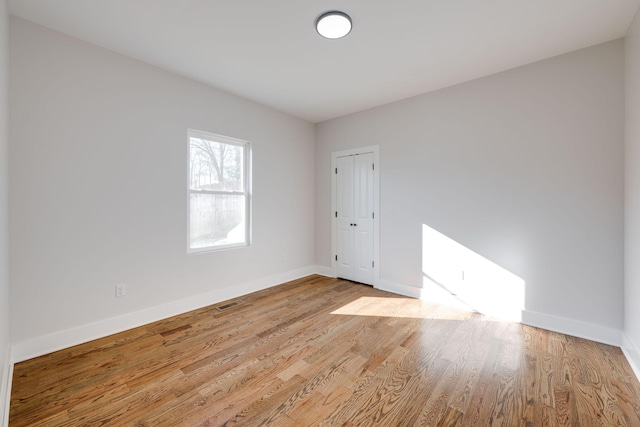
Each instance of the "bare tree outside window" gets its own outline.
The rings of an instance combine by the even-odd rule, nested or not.
[[[243,155],[244,147],[238,146],[196,138],[190,138],[191,150],[191,163],[196,167],[191,170],[191,188],[196,189],[220,190],[225,191],[241,191],[243,186]]]
[[[248,206],[249,198],[247,181],[248,177],[247,168],[249,147],[247,142],[196,131],[189,131],[189,142],[190,165],[189,172],[190,211],[189,216],[189,249],[196,250],[243,245],[248,245]]]

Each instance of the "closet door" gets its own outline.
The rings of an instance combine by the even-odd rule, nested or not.
[[[336,226],[337,252],[336,257],[337,273],[339,277],[367,284],[373,285],[373,253],[374,211],[373,196],[374,192],[373,173],[374,168],[373,159],[373,153],[366,153],[352,156],[338,157],[336,163]]]
[[[354,175],[354,165],[353,156],[339,157],[336,163],[336,214],[337,218],[336,225],[337,255],[336,264],[338,277],[344,278],[350,280],[355,280],[353,258],[354,258],[353,235]]]
[[[354,162],[354,213],[353,217],[354,223],[353,231],[354,265],[354,281],[373,285],[373,217],[374,213],[373,206],[373,152],[361,155],[353,156]]]

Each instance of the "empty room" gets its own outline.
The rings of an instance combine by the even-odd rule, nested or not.
[[[640,0],[336,1],[0,0],[0,420],[4,426],[640,426]]]

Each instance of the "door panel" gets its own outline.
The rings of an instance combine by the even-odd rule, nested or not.
[[[337,158],[337,177],[336,181],[337,185],[337,206],[338,218],[342,220],[350,220],[353,216],[354,174],[354,163],[350,157]]]
[[[352,216],[353,218],[354,172],[354,164],[351,158],[347,157],[337,158],[336,194],[337,230],[337,248],[338,252],[337,267],[337,273],[339,277],[354,280],[353,274],[354,266],[352,261],[354,254]]]
[[[373,174],[373,153],[354,156],[355,175],[354,190],[355,195],[354,199],[355,203],[354,209],[356,216],[354,220],[356,225],[356,232],[354,247],[354,260],[357,266],[354,272],[355,278],[354,280],[362,283],[373,284]]]
[[[336,179],[336,225],[337,273],[339,277],[373,285],[373,243],[374,206],[373,199],[374,192],[373,167],[373,153],[341,157],[336,159],[337,174]]]
[[[345,230],[340,230],[339,235],[339,245],[340,251],[338,252],[342,255],[338,259],[338,265],[345,269],[350,269],[352,266],[352,260],[351,260],[353,252],[352,235],[352,229],[347,229]],[[347,270],[347,274],[349,274],[349,270]]]

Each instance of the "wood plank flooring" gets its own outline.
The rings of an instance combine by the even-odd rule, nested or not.
[[[429,302],[401,297],[338,279],[312,276],[243,297],[244,303],[223,311],[209,307],[17,364],[14,370],[10,415],[10,426],[338,426],[640,426],[640,385],[619,348],[514,323],[503,322]]]

